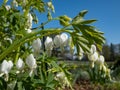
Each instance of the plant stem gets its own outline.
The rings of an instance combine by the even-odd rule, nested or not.
[[[39,37],[40,38],[44,37],[42,36],[47,36],[51,34],[54,34],[62,32],[68,32],[69,34],[69,30],[57,29],[47,29],[43,30],[40,30],[29,34],[19,40],[16,41],[11,45],[2,53],[0,55],[0,61],[3,59],[10,53],[14,50],[15,50],[21,45],[26,42],[30,41]],[[37,34],[42,34],[39,36],[37,36]],[[44,34],[43,35],[43,33],[44,33]]]

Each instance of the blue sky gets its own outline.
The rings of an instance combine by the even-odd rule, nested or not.
[[[81,11],[84,10],[88,10],[88,12],[85,17],[87,19],[97,19],[98,21],[93,24],[99,29],[99,30],[104,32],[106,34],[104,34],[108,44],[111,43],[117,44],[120,43],[120,0],[52,0],[55,8],[55,14],[52,14],[54,17],[62,15],[68,15],[68,16],[73,18],[75,16]]]
[[[63,15],[67,15],[72,18],[76,16],[80,11],[84,10],[88,10],[88,12],[85,17],[85,19],[95,19],[99,20],[92,25],[96,26],[100,31],[102,31],[106,34],[104,34],[108,44],[112,43],[116,44],[120,43],[120,0],[52,0],[55,8],[55,13],[52,13],[52,16],[55,17]],[[38,17],[40,21],[39,25],[42,22],[46,21],[47,17],[46,19],[46,12],[45,14],[41,14],[43,15],[37,14],[40,16]],[[50,27],[59,27],[58,22],[53,22],[55,23],[51,23],[46,26],[45,27],[45,28]],[[0,0],[0,4],[1,2],[2,1],[4,0]],[[44,1],[49,1],[47,0],[46,0]]]

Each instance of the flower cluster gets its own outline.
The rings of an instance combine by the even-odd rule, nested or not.
[[[110,69],[106,67],[105,62],[104,56],[103,55],[99,55],[98,53],[95,45],[91,45],[90,53],[88,53],[88,59],[89,59],[91,63],[91,67],[94,68],[95,67],[95,63],[99,66],[99,70],[104,72],[104,76],[102,77],[109,77],[111,79],[110,73]]]

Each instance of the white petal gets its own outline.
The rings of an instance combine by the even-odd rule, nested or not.
[[[31,33],[33,31],[30,29],[26,29],[27,33]]]
[[[62,33],[60,36],[61,40],[61,45],[63,46],[67,46],[68,44],[68,40],[69,42],[68,37],[69,36],[65,33]]]
[[[105,60],[104,61],[104,56],[100,55],[99,59],[98,57],[98,62],[101,64],[103,64]]]
[[[61,41],[60,40],[60,35],[56,35],[54,38],[54,43],[57,48],[60,47],[61,42],[60,44]]]
[[[32,22],[33,18],[31,14],[30,13],[26,16],[28,17],[27,24],[27,25],[29,29],[32,28]]]
[[[8,66],[9,64],[8,68],[8,72],[10,72],[10,71],[13,66],[13,62],[12,61],[8,61]]]
[[[96,52],[96,46],[95,45],[91,45],[90,54],[92,54]]]
[[[1,72],[7,74],[8,73],[8,69],[7,71],[8,67],[8,62],[5,60],[4,60],[1,65]]]
[[[20,58],[19,58],[16,64],[17,69],[22,70],[24,67],[24,63],[22,59]]]
[[[38,37],[35,41],[34,39],[32,46],[35,52],[40,51],[40,49],[42,45],[41,41]]]
[[[8,12],[11,8],[11,6],[10,5],[6,5],[5,7]]]
[[[96,51],[95,53],[91,55],[92,54],[88,55],[88,59],[91,61],[96,61],[98,58],[98,53]]]
[[[30,54],[26,59],[26,63],[28,66],[28,67],[32,69],[32,68],[36,68],[37,64],[36,66],[36,61],[33,55],[34,54]]]
[[[48,50],[52,50],[53,48],[53,43],[52,39],[53,38],[47,37],[45,41],[45,49]]]

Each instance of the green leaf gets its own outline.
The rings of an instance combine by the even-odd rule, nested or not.
[[[96,22],[98,20],[84,20],[79,23],[83,24],[90,24]]]
[[[85,15],[88,11],[89,10],[84,10],[80,12],[79,15],[80,17],[84,17]]]
[[[84,15],[89,11],[85,10],[84,10],[80,12],[77,16],[73,18],[72,23],[73,24],[77,24],[85,20],[83,19]]]

